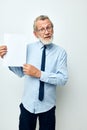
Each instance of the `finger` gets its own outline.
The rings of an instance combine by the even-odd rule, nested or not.
[[[0,46],[0,50],[7,50],[7,46],[3,45],[5,46]]]
[[[23,71],[26,71],[28,68],[25,66],[23,66]]]
[[[25,67],[23,67],[23,72],[27,72],[28,71],[28,67],[23,66]]]
[[[27,70],[26,67],[23,67],[23,71],[26,71]]]
[[[0,53],[6,53],[8,51],[6,50],[0,50]]]
[[[25,68],[29,66],[28,64],[24,64],[23,67]]]
[[[7,48],[1,47],[0,49],[0,53],[6,53],[7,52]]]

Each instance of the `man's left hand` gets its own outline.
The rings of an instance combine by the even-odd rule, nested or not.
[[[24,74],[28,75],[33,77],[40,78],[41,74],[41,71],[32,65],[30,64],[24,64],[23,69]]]

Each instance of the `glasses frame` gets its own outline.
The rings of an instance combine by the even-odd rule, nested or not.
[[[51,32],[53,28],[52,26],[48,26],[44,28],[42,27],[41,29],[37,29],[36,31],[43,34],[47,31],[47,32]]]

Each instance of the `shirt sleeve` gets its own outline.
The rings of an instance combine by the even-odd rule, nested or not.
[[[61,86],[65,85],[68,79],[68,75],[67,64],[67,55],[65,51],[64,50],[58,59],[57,62],[57,68],[55,73],[53,72],[54,73],[50,72],[41,71],[41,75],[40,80],[46,83],[52,84],[57,86]]]
[[[8,67],[9,69],[10,70],[14,73],[20,77],[23,77],[24,76],[23,69],[22,67],[12,67],[10,66]]]

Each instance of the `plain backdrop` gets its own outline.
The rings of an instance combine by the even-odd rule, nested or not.
[[[0,44],[4,43],[3,42],[3,37],[4,33],[12,33],[25,34],[29,42],[33,42],[33,41],[37,40],[33,34],[33,22],[35,18],[39,15],[43,14],[48,15],[53,22],[54,26],[54,38],[53,42],[63,47],[67,51],[68,57],[68,67],[69,79],[67,83],[64,87],[57,87],[57,94],[56,123],[56,130],[87,130],[87,36],[86,38],[87,30],[87,1],[85,0],[31,0],[33,1],[27,0],[0,0]],[[1,59],[0,61],[0,130],[18,130],[19,116],[20,111],[19,106],[21,99],[24,87],[24,78],[20,78],[11,72],[9,70],[7,67],[3,66],[2,61]],[[37,128],[38,130],[38,125]]]

